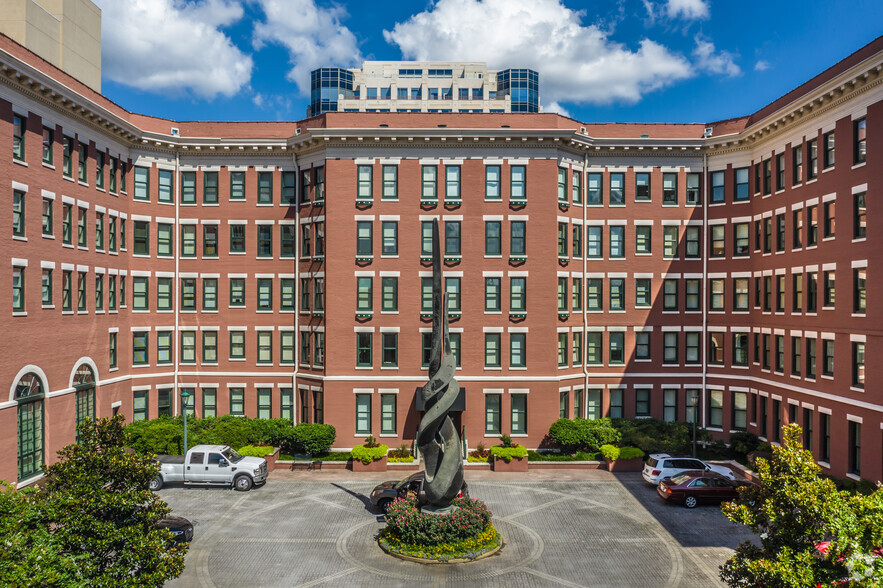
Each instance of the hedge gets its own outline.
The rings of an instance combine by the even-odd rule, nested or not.
[[[579,461],[597,461],[599,455],[598,453],[578,452],[573,455],[566,455],[550,453],[540,453],[536,451],[530,450],[527,452],[529,461],[536,462],[556,462]]]
[[[372,461],[379,460],[386,456],[389,448],[386,444],[381,444],[375,447],[366,447],[363,445],[358,445],[352,448],[352,459],[355,461],[360,461],[365,465],[369,465]]]
[[[561,418],[552,424],[549,431],[549,438],[566,454],[572,454],[579,451],[597,452],[601,445],[620,443],[620,434],[613,426],[611,420],[607,418],[590,420],[579,418],[570,420]]]
[[[634,447],[622,447],[622,448],[611,445],[604,445],[600,448],[603,456],[607,459],[614,461],[621,459],[630,459],[643,457],[645,454],[641,449]]]
[[[270,446],[258,446],[248,445],[242,447],[237,450],[240,455],[244,456],[265,457],[274,453],[274,448]]]

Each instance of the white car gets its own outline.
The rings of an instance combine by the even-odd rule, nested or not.
[[[642,474],[645,481],[654,485],[658,485],[660,481],[674,476],[681,472],[691,470],[705,470],[717,472],[731,480],[735,480],[736,476],[728,467],[705,463],[697,458],[687,457],[673,457],[667,454],[651,454],[646,461]]]

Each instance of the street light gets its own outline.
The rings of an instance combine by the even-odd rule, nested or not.
[[[692,421],[693,436],[692,447],[692,453],[694,458],[697,457],[696,438],[696,429],[697,413],[696,408],[698,401],[698,396],[694,395],[691,395]],[[186,424],[185,426],[185,441],[186,439]]]
[[[182,409],[184,425],[184,448],[183,452],[186,455],[188,449],[187,432],[187,413],[188,401],[192,394],[189,390],[185,389],[180,393],[183,411]]]

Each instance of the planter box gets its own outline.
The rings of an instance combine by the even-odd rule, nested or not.
[[[528,459],[527,457],[519,459],[515,458],[511,459],[508,464],[502,459],[495,456],[493,462],[493,470],[501,472],[528,472]]]
[[[643,470],[644,464],[643,460],[640,456],[636,458],[628,459],[620,459],[613,461],[606,458],[605,459],[608,471],[615,472],[639,472]]]
[[[350,459],[351,469],[354,472],[383,472],[387,471],[387,457],[385,456],[380,459],[372,461],[370,464],[365,465],[360,460]]]
[[[268,468],[268,472],[273,472],[276,467],[276,463],[280,454],[280,449],[278,446],[271,455],[265,456],[267,463]]]

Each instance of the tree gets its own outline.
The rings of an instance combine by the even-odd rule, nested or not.
[[[819,477],[820,469],[810,452],[802,448],[800,427],[793,424],[783,428],[784,446],[774,448],[771,460],[757,458],[755,465],[760,484],[742,491],[738,500],[723,505],[723,512],[731,521],[745,525],[760,536],[760,545],[747,541],[741,544],[728,562],[721,567],[720,576],[730,587],[801,587],[829,585],[850,586],[883,586],[883,558],[873,556],[874,550],[883,545],[883,488],[868,496],[838,491],[832,480]],[[817,545],[830,540],[829,548],[822,554]]]
[[[0,584],[15,586],[162,586],[165,581],[177,577],[182,572],[187,545],[173,545],[170,531],[154,526],[169,510],[166,504],[148,489],[149,481],[158,473],[154,456],[136,454],[126,449],[122,416],[83,422],[79,428],[80,441],[59,451],[60,462],[46,468],[46,483],[42,489],[13,497],[7,492],[0,493],[0,531],[19,529],[13,540],[14,553],[0,557]],[[16,520],[28,523],[16,526]]]

